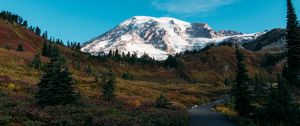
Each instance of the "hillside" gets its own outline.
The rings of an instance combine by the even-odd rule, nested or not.
[[[235,76],[236,66],[235,48],[227,46],[219,46],[221,47],[216,47],[206,51],[191,55],[180,57],[178,60],[182,63],[180,69],[192,80],[198,83],[206,83],[222,85],[225,79],[229,79],[233,80]],[[268,56],[273,56],[263,52],[254,52],[243,50],[246,55],[247,59],[246,61],[249,72],[249,75],[253,77],[255,74],[264,73],[267,77],[276,78],[277,73],[281,68],[280,61],[274,61],[274,66],[273,64],[265,66],[262,65],[267,63]]]
[[[286,43],[285,36],[286,32],[285,29],[281,29],[277,28],[278,29],[273,29],[265,34],[259,37],[255,40],[251,42],[247,43],[246,43],[243,45],[246,49],[254,51],[264,50],[265,51],[270,51],[281,52],[285,50]]]
[[[40,49],[44,40],[40,37],[36,35],[30,31],[23,28],[23,27],[16,24],[12,24],[8,22],[1,19],[0,20],[0,47],[3,48],[7,48],[13,50],[15,50],[17,47],[19,43],[23,43],[23,46],[26,52],[31,52],[33,53]]]

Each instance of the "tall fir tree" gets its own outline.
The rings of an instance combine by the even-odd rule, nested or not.
[[[63,104],[61,105],[73,103],[76,101],[76,94],[73,90],[73,86],[74,82],[70,72],[69,71],[65,64],[64,60],[60,57],[59,53],[53,53],[56,55],[52,55],[52,56],[49,63],[47,64],[45,72],[42,77],[39,83],[38,82],[38,87],[39,89],[35,96],[36,99],[39,104],[43,106],[54,105],[58,105]]]
[[[103,95],[104,99],[109,101],[114,99],[115,95],[115,90],[116,86],[115,77],[112,71],[113,70],[109,70],[109,72],[105,75],[104,75],[102,79],[103,87],[102,85],[103,91]]]
[[[232,91],[235,101],[235,108],[238,113],[242,116],[249,116],[250,113],[252,108],[251,103],[251,92],[249,87],[250,85],[249,78],[247,73],[248,71],[244,62],[245,58],[244,54],[241,51],[237,44],[236,49],[237,65],[237,69],[236,82],[234,86]]]
[[[76,45],[75,49],[79,51],[80,51],[81,47],[80,43],[78,42]]]
[[[40,70],[41,70],[42,66],[42,63],[39,52],[38,54],[36,54],[32,61],[30,66],[35,69]]]
[[[93,69],[91,65],[89,65],[84,69],[85,71],[88,75],[92,75],[93,73]]]
[[[168,68],[176,68],[178,65],[176,57],[175,57],[171,55],[167,56],[169,57],[164,61],[164,66]]]
[[[59,50],[58,46],[54,43],[50,42],[48,46],[48,55],[50,56],[47,56],[51,58],[54,57],[54,58],[59,55]]]
[[[48,51],[47,49],[48,55],[47,53],[48,57],[50,57],[54,54],[52,54],[54,49],[54,43],[50,41],[50,43],[49,41],[47,48],[48,46]]]
[[[288,83],[293,85],[300,86],[300,31],[299,24],[295,10],[294,6],[293,5],[292,0],[287,0],[287,29],[286,27],[287,33],[287,44],[288,42],[287,49],[288,47],[287,55],[287,59],[288,73],[286,76]]]
[[[120,57],[119,51],[118,48],[115,52],[114,57],[117,59],[121,58]]]
[[[41,35],[41,29],[38,27],[36,27],[35,30],[35,34],[39,36]]]
[[[292,96],[290,90],[290,85],[300,86],[299,75],[300,77],[300,31],[299,24],[295,10],[293,5],[292,0],[287,0],[287,26],[286,30],[287,34],[286,33],[287,43],[287,62],[283,66],[282,76],[278,75],[278,88],[271,88],[270,94],[267,98],[266,106],[266,117],[269,121],[270,125],[277,126],[293,126],[300,125],[300,119],[299,121],[300,116],[299,109],[293,101]]]
[[[23,52],[24,52],[24,50],[22,42],[18,44],[16,51]]]
[[[111,58],[113,57],[113,53],[111,49],[108,54],[108,57]]]
[[[46,30],[42,35],[42,36],[44,39],[48,39],[48,32]]]
[[[25,20],[22,24],[23,27],[26,28],[28,27],[28,22]]]
[[[42,52],[42,56],[49,56],[49,50],[47,42],[45,42],[43,43]]]

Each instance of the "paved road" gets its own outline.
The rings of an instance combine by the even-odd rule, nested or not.
[[[237,126],[225,117],[219,113],[212,110],[212,106],[213,108],[216,104],[224,102],[224,99],[211,103],[205,105],[190,109],[189,111],[190,115],[190,126]]]

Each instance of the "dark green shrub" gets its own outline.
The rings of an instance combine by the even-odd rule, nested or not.
[[[102,91],[104,99],[108,101],[112,100],[114,99],[116,95],[115,91],[116,87],[116,80],[114,75],[112,71],[113,70],[109,70],[109,72],[103,76],[103,78],[102,83],[103,83],[102,87],[103,91]]]
[[[189,122],[189,118],[188,114],[183,112],[165,111],[160,111],[162,112],[158,112],[154,113],[144,116],[144,121],[143,125],[148,126],[188,126]]]
[[[42,126],[45,124],[39,121],[26,120],[23,124],[25,126]]]
[[[251,120],[247,118],[243,117],[239,116],[241,117],[235,117],[234,116],[233,121],[237,123],[237,125],[242,126],[256,126],[254,122]]]
[[[16,50],[16,51],[23,52],[24,52],[23,44],[21,43],[20,42]]]
[[[79,126],[76,122],[76,121],[71,119],[65,118],[63,119],[55,120],[51,121],[51,124],[57,126]]]
[[[128,72],[124,73],[123,72],[122,78],[126,80],[133,80],[134,78],[132,74]]]
[[[162,93],[157,99],[156,101],[156,105],[154,105],[158,108],[169,108],[171,104],[170,100],[166,98]]]
[[[0,115],[1,116],[0,119],[0,125],[3,126],[9,125],[10,122],[12,118],[11,116],[4,116]]]

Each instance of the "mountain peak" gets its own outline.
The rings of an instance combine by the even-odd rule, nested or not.
[[[127,26],[125,25],[140,25],[152,23],[155,22],[153,23],[168,25],[174,25],[176,24],[182,26],[188,26],[191,24],[189,23],[184,21],[169,17],[162,17],[156,18],[158,17],[144,16],[135,16],[133,17],[129,19],[128,19],[119,25]]]
[[[113,29],[98,37],[86,43],[82,50],[82,51],[91,53],[96,55],[100,52],[108,53],[111,50],[117,50],[117,49],[121,52],[128,53],[126,52],[136,53],[139,57],[145,53],[154,58],[160,60],[166,59],[168,55],[173,55],[181,52],[186,50],[190,50],[199,49],[204,47],[210,43],[217,43],[233,38],[239,42],[252,40],[257,37],[255,35],[251,35],[243,34],[239,32],[231,31],[214,31],[208,24],[204,23],[189,23],[184,21],[169,17],[159,17],[161,18],[146,16],[135,16],[123,22],[119,25]]]
[[[135,16],[130,19],[133,19],[141,21],[147,21],[154,20],[160,22],[175,22],[187,24],[191,24],[189,23],[175,18],[169,17],[158,17],[144,16]]]

